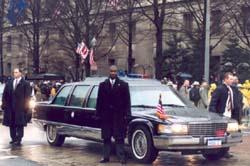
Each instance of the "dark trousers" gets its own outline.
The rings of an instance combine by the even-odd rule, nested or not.
[[[121,160],[125,160],[126,155],[125,154],[124,141],[123,137],[122,139],[115,139],[116,153],[116,154],[120,161]],[[106,138],[105,140],[104,138],[103,144],[104,142],[103,153],[103,157],[107,159],[110,157],[111,147],[111,138]]]
[[[12,126],[8,127],[10,128],[10,136],[13,141],[16,141],[21,142],[22,140],[22,138],[24,134],[24,126]]]

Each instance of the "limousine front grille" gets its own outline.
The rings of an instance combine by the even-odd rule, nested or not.
[[[196,123],[194,124],[189,124],[188,127],[188,135],[197,136],[222,136],[226,131],[227,127],[227,123]]]

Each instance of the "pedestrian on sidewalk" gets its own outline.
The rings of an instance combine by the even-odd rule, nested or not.
[[[238,106],[239,105],[235,92],[233,87],[234,77],[232,73],[228,72],[224,74],[223,80],[223,84],[217,87],[213,93],[212,96],[209,106],[209,111],[212,112],[218,113],[219,115],[228,117],[237,120],[239,123],[240,119],[240,114]],[[232,155],[228,153],[224,157],[228,158],[232,157]],[[227,152],[229,151],[229,148],[224,148],[228,151]]]
[[[209,87],[208,82],[204,81],[203,81],[201,85],[199,93],[200,93],[200,101],[199,99],[198,107],[203,109],[207,109],[209,101],[208,103],[208,93]]]
[[[20,146],[21,144],[22,138],[24,134],[24,126],[27,126],[29,111],[29,102],[31,95],[31,87],[29,83],[30,82],[25,81],[22,75],[22,71],[20,69],[16,68],[15,68],[13,72],[14,78],[7,82],[5,87],[4,90],[2,100],[2,108],[4,111],[3,121],[3,125],[8,126],[10,130],[10,135],[11,139],[10,144],[17,145],[15,146]]]
[[[126,136],[126,133],[128,116],[131,115],[130,104],[130,96],[128,83],[122,80],[117,77],[117,67],[113,65],[110,68],[110,76],[105,81],[100,83],[98,93],[96,111],[97,109],[97,117],[100,117],[101,123],[101,134],[103,141],[104,145],[103,150],[103,158],[99,163],[104,163],[109,162],[110,158],[111,146],[111,136],[115,139],[116,148],[116,152],[117,156],[122,164],[126,164],[126,158],[124,146],[124,140]]]
[[[186,81],[185,79],[182,85],[178,90],[181,95],[187,99],[191,99],[189,97],[189,92],[190,88],[189,90],[190,82],[190,81],[186,79]]]
[[[199,94],[200,89],[200,85],[198,81],[194,81],[193,85],[189,92],[189,97],[192,102],[193,102],[196,107],[198,106],[198,103],[201,97],[200,96],[200,92]]]

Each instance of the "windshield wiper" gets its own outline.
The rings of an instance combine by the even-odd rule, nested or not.
[[[174,104],[163,104],[163,106],[176,107],[185,107],[185,106]]]
[[[156,108],[156,106],[145,105],[141,104],[143,105],[133,105],[130,107],[136,107],[149,108]]]

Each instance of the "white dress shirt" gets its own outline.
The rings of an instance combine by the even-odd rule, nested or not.
[[[15,89],[19,83],[21,79],[21,77],[19,78],[14,79],[13,84],[13,89]]]
[[[230,119],[232,115],[233,103],[234,103],[233,100],[233,92],[231,87],[229,86],[227,86],[228,90],[229,90],[228,93],[228,98],[227,98],[225,110],[223,115],[227,117],[230,117]],[[229,103],[230,98],[231,96],[231,103]]]

